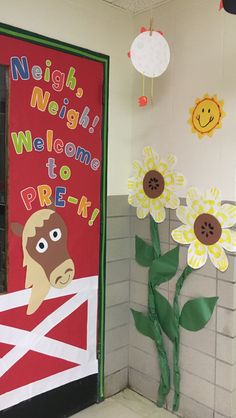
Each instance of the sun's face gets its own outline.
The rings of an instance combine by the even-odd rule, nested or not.
[[[188,122],[189,122],[192,127],[192,132],[197,133],[199,138],[201,138],[205,135],[212,136],[214,132],[214,129],[218,129],[222,127],[221,123],[221,119],[225,116],[223,109],[224,102],[217,100],[217,96],[210,97],[206,95],[201,99],[196,99],[195,103],[195,107],[190,109],[191,116]]]

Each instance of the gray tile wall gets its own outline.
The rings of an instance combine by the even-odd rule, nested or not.
[[[108,200],[107,284],[106,343],[106,396],[111,395],[128,385],[135,390],[151,400],[156,401],[159,378],[159,367],[155,347],[153,342],[136,331],[130,312],[129,307],[146,312],[147,308],[147,269],[139,266],[135,261],[134,246],[135,233],[146,240],[150,240],[149,219],[138,220],[134,210],[128,206],[126,196],[112,196]],[[226,273],[218,273],[209,261],[204,267],[189,277],[182,290],[180,300],[182,306],[189,298],[203,296],[219,296],[218,306],[211,320],[202,331],[194,333],[181,329],[181,402],[179,414],[186,418],[236,418],[236,257],[229,256],[230,266]],[[159,226],[162,253],[175,246],[170,236],[170,231],[180,224],[175,216],[175,211],[168,211],[166,221]],[[175,280],[173,279],[168,283],[163,285],[161,292],[172,302],[175,289]],[[182,247],[180,254],[180,271],[185,267],[187,248]],[[170,342],[165,338],[170,363],[172,363],[172,348]],[[166,407],[171,410],[173,393],[171,393]]]

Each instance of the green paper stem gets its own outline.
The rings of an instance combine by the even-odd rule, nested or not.
[[[160,239],[159,236],[158,225],[150,214],[150,226],[151,236],[156,258],[159,258],[161,255]]]
[[[160,324],[156,310],[155,301],[155,289],[150,278],[150,274],[149,273],[148,292],[148,314],[151,321],[152,321],[154,334],[155,338],[155,342],[159,358],[159,363],[161,375],[159,388],[158,389],[158,395],[157,406],[162,407],[170,390],[170,372],[167,355],[165,347],[162,333]],[[159,236],[158,225],[150,214],[150,227],[151,237],[156,259],[161,258],[161,251],[160,240]]]
[[[165,347],[160,323],[155,304],[155,292],[156,294],[155,286],[157,285],[152,278],[150,274],[150,269],[149,267],[148,292],[148,317],[140,313],[133,311],[132,312],[135,322],[136,327],[138,331],[154,340],[158,352],[160,371],[161,375],[159,388],[158,389],[158,395],[157,406],[162,407],[170,390],[170,372],[167,355]],[[156,224],[154,220],[150,215],[150,227],[152,243],[152,246],[149,245],[139,237],[136,237],[136,261],[143,266],[151,266],[155,260],[158,260],[161,256],[161,250],[158,229],[158,224]],[[150,323],[146,320],[149,319]]]
[[[148,290],[148,314],[151,321],[152,321],[156,347],[159,357],[159,364],[161,373],[160,386],[159,384],[158,395],[157,406],[162,407],[164,404],[167,396],[170,390],[170,371],[165,347],[162,333],[160,324],[156,313],[155,302],[155,290],[149,281]]]
[[[186,267],[180,276],[176,284],[176,289],[174,299],[174,314],[176,323],[177,333],[176,337],[174,341],[173,352],[173,364],[174,368],[173,373],[174,373],[173,377],[175,393],[174,394],[173,407],[173,411],[177,412],[179,408],[180,396],[180,370],[179,366],[180,346],[180,319],[179,296],[182,288],[185,281],[189,275],[193,270],[190,266],[186,266]]]

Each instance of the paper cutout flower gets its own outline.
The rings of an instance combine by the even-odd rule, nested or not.
[[[190,244],[188,251],[188,265],[194,269],[198,269],[206,263],[208,256],[215,267],[219,270],[223,272],[228,268],[228,259],[224,250],[231,252],[236,252],[236,230],[229,230],[236,222],[236,206],[229,204],[225,204],[221,205],[221,192],[216,188],[211,188],[203,196],[197,188],[189,188],[187,195],[187,206],[179,206],[176,211],[177,216],[183,225],[172,231],[171,235],[174,240],[181,244]]]
[[[185,179],[183,175],[173,170],[172,169],[176,163],[177,159],[174,155],[170,154],[164,159],[160,159],[157,153],[149,145],[143,149],[144,165],[138,161],[134,161],[132,165],[133,171],[133,177],[129,178],[128,185],[128,191],[129,195],[128,200],[129,204],[137,208],[137,216],[141,219],[145,218],[150,213],[157,224],[163,222],[165,218],[165,208],[176,209],[180,203],[179,199],[176,195],[175,192],[177,188],[185,184]]]

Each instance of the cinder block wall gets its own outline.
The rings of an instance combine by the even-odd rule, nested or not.
[[[147,291],[148,269],[139,266],[135,261],[134,244],[134,238],[136,234],[146,240],[150,240],[149,219],[138,220],[134,210],[127,205],[127,196],[109,197],[108,226],[107,279],[107,312],[106,319],[107,323],[106,344],[106,394],[110,395],[129,385],[134,390],[155,401],[157,397],[157,392],[160,375],[156,350],[153,342],[136,331],[133,320],[129,311],[129,307],[145,312],[147,311]],[[180,410],[178,414],[186,418],[236,418],[236,257],[229,256],[230,268],[224,273],[218,273],[209,260],[204,268],[191,274],[184,285],[181,293],[180,302],[182,306],[189,298],[204,296],[219,296],[219,301],[212,319],[202,331],[194,333],[181,329],[181,401]],[[171,239],[170,231],[180,225],[175,215],[175,211],[170,210],[164,223],[159,225],[161,248],[163,253],[177,245]],[[165,284],[161,288],[162,293],[172,302],[175,289],[176,278]],[[182,247],[180,253],[180,273],[186,264],[187,254],[187,247]],[[172,364],[172,346],[166,337],[165,340],[170,363]],[[173,390],[169,397],[167,408],[171,411]],[[127,339],[129,323],[129,342]],[[130,295],[127,289],[130,284]]]

